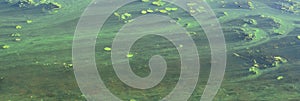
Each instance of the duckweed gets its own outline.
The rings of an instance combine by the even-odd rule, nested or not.
[[[13,37],[20,37],[22,35],[19,33],[14,33],[10,35]]]
[[[33,22],[32,20],[26,20],[26,23],[29,24]]]
[[[281,80],[285,77],[282,76],[279,76],[275,79],[280,80]]]
[[[140,0],[143,2],[149,2],[149,0]]]
[[[109,47],[105,47],[104,50],[107,51],[111,51],[111,48]]]
[[[177,8],[176,8],[166,7],[165,10],[170,11],[175,11],[179,9]]]
[[[251,67],[250,69],[249,67],[249,72],[251,72],[255,74],[259,74],[260,70],[259,68],[255,67]]]
[[[136,101],[138,100],[133,99],[128,100],[131,101]]]
[[[159,10],[160,13],[168,13],[167,10]]]
[[[160,0],[152,2],[152,5],[159,6],[161,6],[165,5],[165,2],[163,2]]]
[[[22,40],[20,38],[16,38],[15,41],[17,41],[17,42]]]
[[[124,13],[123,15],[129,18],[133,16],[132,15],[128,13]]]
[[[128,58],[132,58],[134,55],[131,53],[130,53],[125,56]]]
[[[147,13],[150,13],[155,12],[153,10],[149,9],[145,11],[149,12]]]
[[[141,14],[147,14],[147,11],[143,10],[142,9]]]
[[[7,49],[11,47],[8,45],[4,45],[3,44],[2,49]]]
[[[20,25],[15,26],[16,29],[22,29],[22,26]]]

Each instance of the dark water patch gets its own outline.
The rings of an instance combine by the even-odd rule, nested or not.
[[[300,21],[294,21],[295,24],[300,24]]]

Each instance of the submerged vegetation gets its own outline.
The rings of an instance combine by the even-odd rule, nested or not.
[[[56,11],[61,8],[62,8],[62,5],[57,2],[55,2],[51,0],[41,0],[37,1],[33,0],[16,0],[18,1],[14,0],[6,0],[7,3],[12,4],[13,4],[13,6],[21,8],[40,8],[40,10],[47,11],[45,10],[50,11],[58,12]]]
[[[80,15],[85,7],[81,3],[89,4],[89,1],[76,0],[74,1],[50,0],[6,0],[0,3],[0,16],[3,20],[0,21],[0,55],[6,58],[0,61],[1,66],[0,77],[1,88],[0,92],[23,93],[19,95],[9,95],[17,98],[8,97],[4,98],[7,94],[6,93],[0,94],[1,99],[13,101],[24,98],[29,101],[51,100],[70,100],[79,101],[84,100],[83,96],[79,91],[72,73],[73,67],[71,55],[73,33]],[[299,8],[299,0],[260,0],[247,0],[243,1],[231,0],[206,0],[210,4],[217,15],[222,26],[226,40],[227,48],[227,52],[233,54],[228,56],[228,64],[226,72],[224,84],[216,99],[228,101],[237,100],[237,101],[250,100],[269,100],[273,98],[278,98],[278,100],[285,100],[289,98],[298,97],[300,95],[290,96],[299,93],[298,88],[291,93],[281,93],[280,99],[277,90],[285,89],[286,84],[299,81],[296,74],[290,73],[292,71],[297,71],[296,67],[299,60],[299,47],[300,37],[299,33],[300,23],[298,14]],[[167,16],[173,19],[166,23],[173,23],[178,24],[187,30],[186,34],[192,38],[199,50],[201,61],[201,70],[205,71],[205,67],[209,67],[213,62],[209,60],[210,52],[209,40],[201,27],[191,15],[206,12],[205,8],[198,5],[192,2],[187,3],[187,11],[177,6],[162,0],[139,0],[118,9],[109,18],[105,23],[99,34],[96,45],[96,56],[95,60],[101,76],[110,90],[123,100],[129,101],[158,100],[168,94],[168,89],[173,89],[176,80],[174,75],[178,72],[172,69],[178,69],[180,65],[180,58],[173,44],[166,40],[159,37],[145,36],[142,41],[137,42],[124,57],[128,58],[133,71],[137,74],[145,74],[149,73],[147,65],[148,61],[153,55],[158,54],[162,55],[168,64],[168,72],[163,82],[153,89],[150,93],[130,88],[119,82],[113,73],[110,53],[112,50],[111,46],[112,40],[122,26],[133,21],[137,17],[149,14],[157,14]],[[202,80],[192,96],[191,101],[200,98],[202,93]],[[184,49],[189,46],[181,43],[176,46],[180,49]],[[61,11],[56,15],[50,15],[40,11],[52,12]],[[277,82],[273,85],[264,83],[266,82]],[[49,81],[59,84],[54,87]],[[6,15],[15,13],[10,19]],[[271,90],[276,93],[270,93],[264,90]],[[23,13],[24,12],[38,11],[39,12]],[[168,26],[162,29],[169,30]],[[128,92],[119,92],[124,89]],[[228,82],[236,82],[229,85]],[[59,19],[59,22],[52,22]],[[40,83],[34,81],[44,81]],[[2,79],[3,74],[6,78]],[[12,84],[17,88],[11,87]],[[290,65],[296,65],[294,68]],[[225,91],[224,95],[221,91]]]

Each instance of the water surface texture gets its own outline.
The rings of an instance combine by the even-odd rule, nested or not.
[[[187,0],[184,8],[171,2],[162,0],[136,0],[113,10],[111,14],[104,13],[117,4],[112,1],[100,7],[100,13],[107,16],[98,32],[90,39],[84,36],[78,37],[85,40],[77,40],[73,33],[91,33],[95,30],[87,30],[80,32],[79,24],[87,24],[86,29],[98,26],[90,23],[84,23],[82,15],[87,13],[86,7],[95,7],[104,4],[90,0],[0,0],[0,101],[87,101],[86,97],[91,98],[105,91],[97,91],[97,87],[90,89],[95,82],[87,80],[93,80],[97,77],[91,77],[87,74],[99,73],[100,80],[111,94],[122,101],[158,101],[168,97],[181,101],[187,96],[188,101],[199,101],[203,95],[205,90],[216,90],[216,94],[211,93],[213,101],[300,101],[300,0]],[[222,73],[213,72],[213,65],[222,62],[214,59],[214,48],[218,49],[218,44],[220,49],[226,46],[226,54],[220,55],[226,59],[226,66],[224,78],[212,78],[212,80],[222,80],[219,88],[215,82],[207,83],[212,75],[218,75],[222,77]],[[200,22],[195,16],[200,13],[203,18],[209,9],[196,3],[206,1],[215,16],[208,17],[207,22],[215,18],[218,22],[223,33],[218,33],[211,38],[205,26],[211,26],[215,28],[218,24]],[[87,75],[88,79],[83,83],[90,87],[82,87],[78,75]],[[72,52],[81,52],[73,49],[82,49],[81,59],[74,58]],[[95,52],[86,56],[83,50],[92,47]],[[177,90],[178,96],[168,96],[172,91],[180,87],[185,89]],[[225,43],[210,44],[214,41],[221,42],[223,40],[213,40],[224,36]],[[91,65],[96,67],[93,73],[88,72]],[[76,70],[88,71],[84,74],[77,74]],[[83,42],[80,46],[74,46],[74,42]],[[96,14],[91,14],[85,17],[95,18]],[[78,60],[85,64],[75,64]],[[130,71],[133,75],[127,74],[126,69]],[[108,96],[106,101],[112,101]],[[94,61],[87,60],[92,57]],[[128,81],[123,79],[133,79]]]

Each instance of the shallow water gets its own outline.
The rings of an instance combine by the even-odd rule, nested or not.
[[[95,57],[94,61],[81,60],[88,62],[82,70],[89,70],[90,63],[95,65],[101,79],[112,94],[122,100],[127,101],[154,101],[161,100],[171,92],[182,79],[189,80],[196,75],[197,79],[185,82],[186,86],[194,81],[198,80],[190,95],[185,90],[179,92],[180,96],[173,97],[178,100],[188,95],[188,101],[199,101],[206,86],[215,84],[207,84],[213,64],[220,62],[212,60],[212,52],[211,40],[201,25],[192,14],[205,14],[205,9],[197,4],[200,0],[190,1],[187,5],[188,11],[168,2],[158,6],[155,2],[162,2],[157,0],[142,1],[138,0],[118,8],[110,14],[95,37],[94,43],[84,44],[92,39],[81,40],[83,45],[79,47],[83,50],[90,48],[91,44],[95,44],[95,55],[81,57],[88,58]],[[76,70],[80,70],[78,63],[74,63],[74,45],[73,41],[76,40],[75,30],[79,30],[78,24],[88,4],[102,5],[98,3],[91,3],[91,1],[77,0],[67,1],[59,0],[43,3],[38,0],[30,4],[24,0],[1,0],[0,6],[0,101],[84,101],[98,92],[96,86],[89,94],[80,92],[85,88],[81,88]],[[217,94],[213,97],[213,101],[299,101],[300,85],[298,77],[300,62],[300,19],[300,0],[294,0],[243,0],[228,0],[224,1],[206,0],[213,11],[222,28],[226,43],[226,71],[221,86],[207,89],[217,89]],[[159,83],[147,89],[139,89],[128,84],[118,77],[115,66],[128,60],[132,72],[139,77],[148,77],[151,73],[149,62],[155,54],[162,56],[167,66],[165,74]],[[129,52],[117,50],[133,40],[134,36],[151,32],[153,35],[147,35],[140,38],[131,45]],[[136,20],[139,16],[158,15],[168,17],[173,20],[155,21],[160,19]],[[182,71],[191,70],[197,66],[190,66],[195,61],[200,63],[199,75],[194,71],[187,71],[189,77],[180,79]],[[125,33],[122,40],[115,40],[122,28],[129,28],[124,26],[136,23],[143,24],[128,30],[124,29]],[[183,37],[175,37],[171,40],[165,37],[153,34],[162,33],[166,35],[177,36],[173,31],[177,32],[181,35],[191,38],[193,43]],[[112,61],[114,54],[121,54],[120,61]],[[88,77],[86,84],[93,84],[98,81],[87,81],[94,78]],[[190,62],[183,66],[182,57]],[[115,41],[120,41],[119,46],[112,46]],[[180,50],[191,53],[185,55],[180,54]],[[178,27],[183,28],[187,33],[180,32]],[[148,85],[144,84],[146,82],[138,82],[137,85]],[[197,49],[197,54],[192,53],[193,48]],[[92,24],[86,28],[92,28],[96,26]],[[113,6],[107,5],[101,8],[108,8]],[[158,64],[163,61],[157,61],[152,64]],[[19,1],[24,1],[21,8]],[[90,33],[94,30],[89,30],[84,33]],[[160,72],[165,69],[159,69],[155,72]],[[83,56],[87,51],[82,51]],[[91,20],[94,16],[88,16]],[[200,59],[194,61],[194,57]],[[123,64],[121,68],[127,68]],[[106,97],[110,100],[108,96],[102,95]]]

